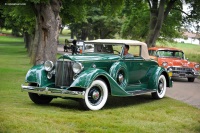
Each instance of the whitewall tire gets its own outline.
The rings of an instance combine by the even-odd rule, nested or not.
[[[164,75],[160,75],[158,79],[158,86],[157,91],[152,93],[152,97],[156,99],[160,99],[164,97],[166,92],[166,79]]]
[[[81,104],[84,108],[85,109],[94,110],[98,110],[102,108],[105,104],[107,102],[108,94],[108,90],[107,86],[104,81],[97,79],[98,80],[94,80],[89,88],[88,87],[85,93],[85,99],[83,99],[81,100]]]

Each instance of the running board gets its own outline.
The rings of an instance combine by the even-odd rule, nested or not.
[[[133,96],[144,94],[149,93],[156,92],[156,90],[137,90],[133,91],[127,91],[127,93]]]

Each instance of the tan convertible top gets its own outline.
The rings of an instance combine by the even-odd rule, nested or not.
[[[141,47],[141,56],[145,59],[150,59],[148,52],[148,49],[146,43],[135,40],[125,40],[111,39],[99,39],[95,40],[85,41],[85,43],[91,43],[89,44],[100,43],[105,43],[120,44],[126,44],[131,46],[132,44],[132,46],[137,45],[137,46],[140,45]]]

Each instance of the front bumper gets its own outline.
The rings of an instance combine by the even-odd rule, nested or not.
[[[32,93],[36,93],[42,95],[46,95],[59,97],[66,98],[68,97],[73,98],[80,98],[84,99],[85,91],[72,91],[64,89],[53,88],[45,87],[41,87],[27,86],[21,85],[22,91],[30,92]]]
[[[200,76],[200,74],[197,72],[180,72],[182,71],[179,72],[175,71],[177,72],[172,72],[172,77],[186,78],[198,78],[196,77]]]

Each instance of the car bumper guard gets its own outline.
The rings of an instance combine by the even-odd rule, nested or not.
[[[21,85],[22,91],[31,92],[31,93],[35,93],[43,95],[55,96],[59,97],[68,98],[66,97],[76,98],[80,98],[84,99],[85,91],[82,92],[78,91],[72,91],[64,89],[53,88],[47,87],[39,87],[29,86]]]

